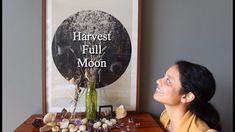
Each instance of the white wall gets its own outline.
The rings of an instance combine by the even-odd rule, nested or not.
[[[179,59],[184,59],[201,64],[208,67],[214,75],[217,82],[217,90],[212,102],[218,110],[221,116],[224,132],[232,132],[232,87],[233,84],[232,79],[233,75],[232,60],[232,0],[148,0],[143,0],[142,7],[142,35],[141,58],[141,110],[149,112],[157,117],[163,109],[162,105],[154,101],[152,97],[155,89],[155,80],[159,78],[169,66]],[[42,112],[41,66],[41,0],[3,0],[3,92],[3,132],[8,132],[12,131],[32,114],[38,113]]]

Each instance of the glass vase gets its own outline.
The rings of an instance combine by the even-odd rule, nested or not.
[[[95,81],[88,81],[87,84],[87,88],[85,100],[85,104],[86,108],[85,107],[86,118],[89,120],[94,120],[96,119],[97,105],[97,98],[96,85]]]

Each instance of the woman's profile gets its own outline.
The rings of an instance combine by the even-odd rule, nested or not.
[[[221,131],[221,128],[219,115],[215,108],[209,103],[210,100],[213,96],[216,90],[216,85],[215,80],[212,74],[206,67],[186,61],[182,60],[172,65],[166,72],[164,76],[156,81],[157,86],[153,98],[157,101],[165,105],[165,110],[161,113],[160,117],[160,121],[162,125],[166,131],[173,132],[212,132]]]

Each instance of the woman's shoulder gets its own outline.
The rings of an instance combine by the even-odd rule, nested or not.
[[[210,128],[204,121],[199,118],[194,114],[189,111],[184,115],[183,119],[181,119],[179,128],[177,129],[178,131],[179,132],[187,131],[192,132],[218,132],[217,130],[213,129]],[[160,115],[160,121],[164,128],[166,128],[168,124],[170,119],[169,118],[168,114],[166,110],[164,110]]]
[[[195,115],[193,114],[194,117],[190,126],[191,126],[190,129],[191,131],[200,132],[200,131],[203,132],[219,132],[217,130],[213,129],[210,128],[206,123],[207,122],[205,122],[199,118]]]

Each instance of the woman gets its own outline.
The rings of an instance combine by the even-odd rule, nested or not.
[[[154,95],[154,99],[160,103],[164,104],[165,108],[160,117],[160,121],[165,129],[170,132],[212,132],[221,131],[221,126],[219,121],[220,121],[218,113],[214,108],[208,101],[212,98],[215,92],[215,80],[211,72],[207,68],[200,65],[185,61],[178,61],[168,69],[163,77],[157,80],[157,86],[156,91]]]

